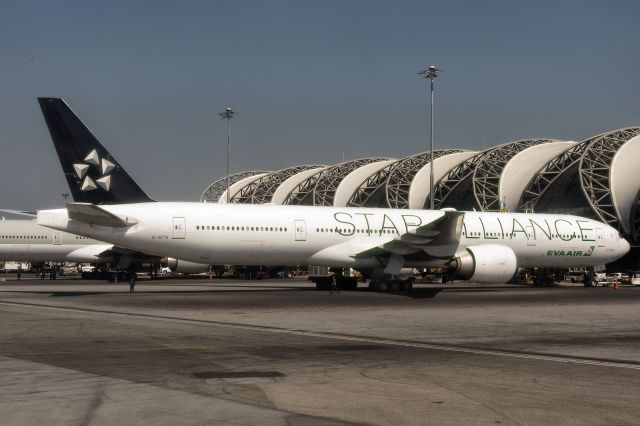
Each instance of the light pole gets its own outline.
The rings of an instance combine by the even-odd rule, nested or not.
[[[226,170],[227,182],[227,203],[230,203],[230,120],[235,117],[236,112],[230,107],[226,107],[225,111],[218,113],[219,117],[223,119],[227,120],[228,135],[227,140],[227,162],[226,166],[227,166]]]
[[[434,211],[434,169],[433,164],[434,134],[434,80],[440,71],[441,70],[432,65],[426,69],[419,72],[418,75],[423,78],[430,80],[431,108],[430,115],[430,209]]]

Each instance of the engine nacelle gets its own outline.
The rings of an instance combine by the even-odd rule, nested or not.
[[[180,260],[173,258],[163,258],[161,261],[161,266],[170,268],[172,272],[176,273],[191,274],[195,274],[204,273],[209,271],[209,264],[204,264],[191,262]]]
[[[497,244],[483,244],[481,245],[467,247],[465,252],[457,257],[452,261],[451,265],[455,274],[466,280],[470,280],[482,283],[506,283],[513,277],[517,270],[517,259],[513,250],[509,247]]]

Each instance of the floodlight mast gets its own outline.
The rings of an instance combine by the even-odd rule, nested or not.
[[[419,72],[418,75],[426,80],[426,79],[430,79],[430,93],[431,97],[430,120],[430,192],[430,209],[434,211],[434,169],[433,165],[434,137],[434,80],[438,75],[441,70],[432,65],[426,69]]]
[[[222,119],[227,120],[227,128],[228,132],[227,139],[227,152],[226,175],[227,181],[226,202],[230,204],[230,132],[230,120],[235,117],[236,112],[231,107],[227,107],[222,113],[218,113],[218,116]]]

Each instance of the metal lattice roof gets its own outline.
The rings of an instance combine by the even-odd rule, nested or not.
[[[564,172],[568,170],[580,160],[581,156],[593,139],[589,139],[573,146],[555,157],[542,168],[540,170],[528,184],[522,193],[518,206],[518,211],[533,211],[538,203],[545,193],[551,186]]]
[[[233,202],[247,204],[262,204],[271,202],[273,196],[278,187],[288,178],[301,172],[324,166],[316,165],[303,165],[290,167],[267,174],[259,178],[243,188],[233,196]]]
[[[634,127],[614,131],[592,138],[580,159],[580,183],[583,191],[592,208],[601,220],[623,232],[622,226],[614,205],[611,192],[610,171],[613,158],[620,147],[630,139],[640,134],[640,128]],[[635,221],[640,221],[636,216]]]
[[[283,204],[298,205],[333,206],[335,192],[342,179],[358,167],[375,162],[387,160],[387,158],[365,158],[363,159],[351,160],[326,168],[311,176],[294,188],[286,198]]]
[[[477,163],[475,169],[473,176],[473,186],[474,194],[478,207],[483,211],[498,211],[501,207],[501,203],[499,189],[500,177],[503,169],[509,160],[517,154],[525,149],[538,144],[553,142],[548,139],[525,139],[507,143],[496,147],[487,152]]]
[[[356,190],[347,204],[350,207],[387,207],[386,202],[386,192],[385,187],[389,174],[393,169],[399,160],[388,165],[377,171],[367,178]]]
[[[209,185],[203,192],[200,198],[200,201],[205,202],[218,202],[223,193],[227,190],[227,180],[226,176]],[[232,185],[247,177],[270,172],[267,171],[245,171],[230,175],[229,183]]]
[[[413,179],[420,169],[432,161],[429,151],[401,159],[390,172],[386,184],[386,196],[388,204],[391,208],[409,208],[409,199],[410,187]],[[434,150],[433,160],[449,154],[461,152],[463,150],[457,149],[442,149],[440,150]]]
[[[347,205],[351,207],[394,207],[403,206],[403,208],[408,208],[409,191],[412,179],[422,166],[430,162],[430,153],[427,152],[414,155],[398,160],[377,171],[367,178],[354,193]],[[461,152],[461,150],[441,149],[443,150],[434,150],[434,159],[455,152]],[[393,187],[390,191],[388,186],[390,181]]]
[[[434,185],[434,194],[430,194],[430,196],[434,196],[434,209],[440,209],[444,207],[449,207],[446,203],[448,198],[467,178],[471,178],[475,170],[476,164],[492,150],[487,150],[479,153],[462,162],[452,169]]]

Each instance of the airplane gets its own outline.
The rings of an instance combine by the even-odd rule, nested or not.
[[[156,265],[167,265],[173,272],[182,273],[199,273],[208,271],[208,265],[192,263],[172,258],[149,255],[82,236],[48,228],[37,224],[33,214],[30,219],[0,219],[0,260],[17,260],[33,262],[68,262],[110,264],[126,269],[132,265],[139,269],[143,267],[152,267]],[[24,216],[31,216],[26,213],[20,213]],[[10,210],[0,210],[6,212]]]
[[[148,253],[213,264],[280,265],[306,264],[357,269],[370,278],[370,288],[379,291],[393,289],[410,290],[412,282],[399,278],[403,268],[444,266],[459,278],[482,283],[504,283],[509,281],[520,267],[556,268],[587,267],[611,262],[629,252],[630,245],[613,227],[592,219],[563,214],[549,214],[457,211],[453,209],[427,210],[271,205],[224,204],[192,202],[156,202],[148,197],[61,98],[38,98],[39,102],[72,193],[85,195],[86,203],[68,203],[64,209],[41,210],[37,212],[37,224]]]
[[[104,262],[110,262],[114,260],[113,256],[105,255],[113,245],[100,242],[89,238],[60,231],[53,230],[37,224],[35,219],[6,219],[0,221],[0,260],[21,260],[34,262],[43,261],[66,261],[91,263]]]

